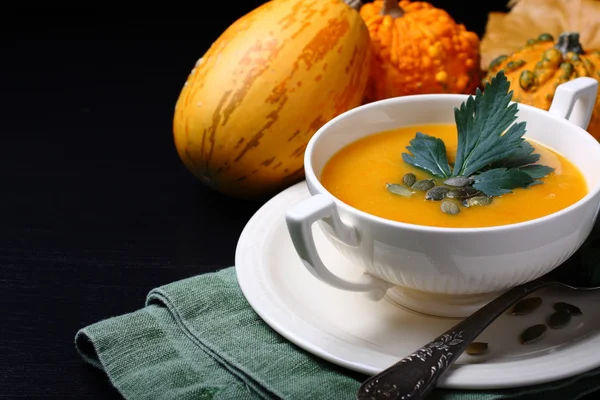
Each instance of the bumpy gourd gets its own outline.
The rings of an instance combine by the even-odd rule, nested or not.
[[[387,98],[406,95],[430,93],[473,93],[480,82],[480,67],[479,40],[476,34],[467,30],[464,25],[456,23],[446,11],[426,2],[417,1],[375,0],[374,2],[365,4],[360,8],[360,13],[368,28],[372,42],[373,52],[369,80],[365,96],[366,102]]]
[[[179,156],[187,168],[201,181],[217,191],[233,197],[249,199],[264,199],[304,178],[304,151],[310,138],[324,124],[334,117],[361,104],[368,75],[370,44],[368,31],[357,10],[340,0],[273,0],[265,3],[236,21],[224,31],[198,62],[188,77],[177,101],[173,122],[174,139]]]
[[[536,37],[542,33],[548,33],[556,37],[565,32],[579,32],[581,42],[588,48],[600,49],[600,30],[598,26],[600,19],[600,1],[596,0],[508,0],[507,5],[509,12],[491,11],[488,15],[485,31],[481,38],[480,48],[481,56],[481,68],[485,70],[491,61],[498,56],[511,53],[532,37]]]
[[[555,41],[552,35],[545,33],[527,41],[523,47],[508,55],[501,55],[491,61],[484,81],[489,81],[498,71],[503,70],[511,84],[513,92],[513,100],[546,110],[550,108],[556,88],[560,84],[582,76],[587,76],[600,80],[600,50],[585,50],[579,40],[579,34],[575,32],[565,32]],[[600,139],[600,95],[597,99],[588,130],[596,139]]]

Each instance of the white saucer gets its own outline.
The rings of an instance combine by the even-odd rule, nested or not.
[[[314,278],[304,267],[294,249],[286,227],[284,214],[292,205],[309,196],[305,183],[300,182],[277,195],[264,205],[250,220],[242,232],[237,246],[235,262],[238,280],[245,297],[256,312],[271,327],[296,345],[317,356],[351,370],[370,375],[377,373],[398,361],[457,323],[457,319],[439,318],[417,314],[401,308],[384,299],[378,302],[371,301],[365,295],[332,288]],[[543,298],[543,305],[532,314],[523,316],[502,315],[477,340],[489,343],[489,352],[481,356],[462,355],[439,383],[438,388],[486,389],[514,387],[543,383],[573,376],[600,366],[600,318],[595,317],[600,293],[588,293],[563,290],[544,290],[535,294]],[[549,329],[543,339],[528,345],[520,344],[518,337],[525,328],[545,321],[552,311],[552,304],[559,299],[580,306],[583,316],[575,317],[567,327],[557,330]],[[338,275],[358,279],[362,272],[336,252],[317,227],[314,227],[315,239],[322,258]]]

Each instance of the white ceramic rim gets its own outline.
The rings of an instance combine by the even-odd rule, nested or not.
[[[545,223],[547,220],[557,218],[591,201],[600,191],[600,181],[592,188],[588,192],[582,199],[565,208],[551,214],[534,219],[516,223],[487,227],[465,228],[455,228],[428,226],[395,221],[376,216],[360,210],[345,203],[336,197],[323,186],[313,170],[311,159],[315,147],[320,139],[331,126],[350,115],[372,108],[378,108],[382,105],[390,104],[399,105],[417,100],[422,101],[434,100],[442,96],[447,99],[458,101],[466,101],[469,95],[453,94],[419,94],[385,99],[362,105],[345,112],[333,118],[323,125],[310,139],[304,154],[304,166],[306,181],[317,188],[321,192],[330,196],[338,207],[343,209],[347,212],[356,214],[363,218],[394,228],[400,228],[423,232],[450,233],[482,233],[492,231],[494,232],[529,227]],[[589,146],[597,148],[600,155],[600,143],[594,137],[581,127],[571,123],[567,119],[559,117],[541,109],[517,102],[519,110],[522,107],[533,113],[539,114],[541,118],[550,118],[561,124],[567,123],[573,131],[568,134],[582,136],[582,140],[589,142]],[[541,141],[535,140],[543,145]]]

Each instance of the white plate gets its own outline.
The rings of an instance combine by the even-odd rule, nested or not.
[[[236,271],[240,286],[248,302],[264,321],[283,336],[300,347],[324,359],[349,369],[369,375],[377,373],[411,353],[455,324],[458,320],[425,316],[405,310],[385,300],[373,302],[362,294],[342,291],[328,286],[314,278],[302,265],[294,249],[286,227],[284,214],[292,205],[309,196],[305,183],[300,182],[272,198],[251,218],[241,234],[236,251]],[[447,388],[482,389],[503,388],[537,384],[569,377],[600,366],[600,318],[595,317],[600,293],[588,293],[563,290],[546,290],[536,293],[543,298],[543,305],[528,316],[502,315],[477,340],[489,343],[489,351],[483,356],[462,355],[437,386]],[[582,309],[584,315],[574,318],[567,327],[557,330],[549,329],[542,339],[526,346],[519,343],[518,336],[527,327],[545,321],[552,311],[552,304],[559,299],[575,304]],[[314,230],[318,249],[325,262],[340,275],[351,278],[360,276],[361,271],[337,253],[316,226]]]

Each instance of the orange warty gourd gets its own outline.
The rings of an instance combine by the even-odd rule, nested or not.
[[[367,29],[357,10],[341,0],[271,0],[243,16],[226,29],[197,62],[184,85],[176,104],[173,123],[175,145],[181,159],[188,169],[205,184],[226,195],[246,199],[264,199],[304,178],[303,157],[308,141],[321,126],[334,117],[361,104],[368,76],[370,41]]]
[[[579,32],[581,42],[588,48],[600,49],[600,30],[598,26],[600,19],[600,1],[596,0],[509,0],[507,4],[508,12],[492,11],[488,15],[485,31],[481,39],[481,68],[485,70],[493,59],[501,55],[510,53],[522,46],[526,41],[545,33],[558,37],[562,32]]]
[[[480,83],[480,70],[479,37],[473,32],[467,31],[464,25],[456,23],[446,11],[435,7],[431,3],[418,1],[376,0],[374,2],[365,4],[359,10],[369,30],[373,49],[370,76],[365,95],[366,102],[406,95],[432,93],[473,93]]]
[[[511,54],[500,55],[491,61],[484,81],[490,80],[498,72],[502,69],[510,82],[510,86],[514,93],[513,100],[524,104],[531,105],[545,110],[549,110],[557,85],[584,75],[600,81],[600,51],[584,49],[579,40],[579,34],[575,32],[567,32],[560,35],[556,41],[552,35],[545,33],[530,39],[521,48],[516,50]],[[587,130],[596,138],[600,140],[600,95],[596,100],[595,107]]]

